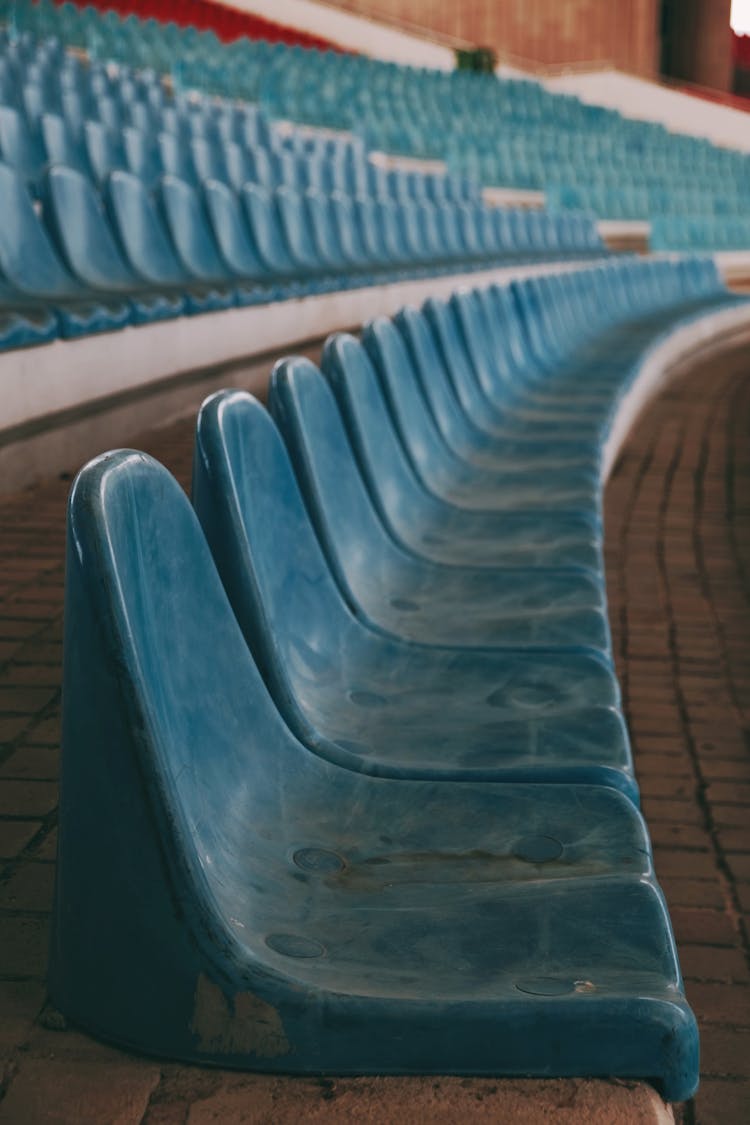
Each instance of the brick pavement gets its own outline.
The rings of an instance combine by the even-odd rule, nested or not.
[[[750,830],[750,354],[745,350],[705,364],[667,392],[637,425],[615,467],[606,497],[608,582],[616,652],[659,877],[670,905],[688,992],[701,1026],[704,1077],[696,1102],[683,1108],[684,1125],[744,1125],[750,1118]],[[238,1120],[238,1105],[247,1106],[250,1081],[255,1110],[242,1120],[279,1122],[279,1083],[295,1083],[301,1100],[297,1120],[374,1120],[387,1079],[370,1082],[367,1108],[348,1080],[264,1079],[141,1060],[59,1027],[57,1015],[45,1008],[44,973],[54,863],[59,720],[64,517],[69,475],[0,501],[0,966],[0,1122],[32,1124],[37,1121],[171,1125],[185,1122]],[[193,417],[131,443],[159,456],[185,485],[189,478]],[[413,1104],[412,1120],[451,1121],[454,1094],[467,1080],[434,1080]],[[497,1120],[497,1083],[471,1083],[476,1120]],[[576,1111],[565,1108],[556,1120],[576,1120]]]

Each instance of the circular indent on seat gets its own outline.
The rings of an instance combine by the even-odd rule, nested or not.
[[[529,836],[520,840],[513,850],[513,855],[522,860],[532,863],[544,863],[557,859],[563,852],[563,845],[553,837],[545,836]]]
[[[336,852],[317,848],[303,848],[296,851],[293,855],[293,861],[301,870],[323,874],[336,872],[344,869],[345,861]]]
[[[348,698],[355,704],[362,707],[380,707],[385,706],[388,702],[386,698],[376,693],[365,691],[355,691],[348,692]]]
[[[392,607],[405,612],[413,612],[419,610],[420,607],[418,603],[409,599],[399,597],[390,599],[390,604]]]
[[[265,940],[268,947],[276,952],[288,957],[304,959],[322,957],[325,953],[325,947],[316,940],[293,934],[283,933],[275,933],[267,936]]]
[[[517,990],[527,994],[543,996],[555,996],[568,994],[575,991],[575,982],[551,977],[540,977],[516,982],[515,986]]]

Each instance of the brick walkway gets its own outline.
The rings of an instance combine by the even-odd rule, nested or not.
[[[612,623],[646,813],[655,846],[657,870],[669,902],[690,998],[701,1024],[704,1078],[696,1103],[684,1109],[685,1125],[743,1125],[750,1120],[750,830],[750,354],[732,354],[693,373],[657,402],[632,436],[617,465],[607,494],[607,554]],[[154,1125],[237,1120],[241,1104],[247,1121],[278,1122],[278,1085],[288,1082],[138,1060],[55,1026],[58,1020],[44,1009],[44,978],[55,843],[63,574],[64,504],[70,480],[55,480],[0,504],[0,856],[0,1122],[143,1123]],[[371,1082],[368,1106],[354,1098],[350,1081],[296,1079],[306,1107],[297,1120],[378,1120],[378,1080]],[[193,418],[132,443],[155,454],[188,483]],[[449,1121],[453,1080],[435,1080],[428,1102],[413,1102],[412,1120]],[[475,1082],[476,1120],[498,1120],[495,1083]]]

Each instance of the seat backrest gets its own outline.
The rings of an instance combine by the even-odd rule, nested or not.
[[[252,183],[245,183],[241,190],[240,197],[251,242],[259,258],[267,270],[281,277],[299,274],[299,268],[292,259],[286,244],[272,196],[262,186]]]
[[[173,250],[166,230],[143,181],[130,172],[114,171],[105,183],[105,204],[127,262],[139,278],[150,284],[169,287],[184,287],[189,281]]]
[[[395,426],[370,357],[362,344],[349,335],[338,333],[326,341],[320,366],[335,395],[350,443],[371,498],[384,524],[389,528],[398,519],[413,520],[415,509],[424,504],[425,490],[415,475],[405,449],[399,440]]]
[[[152,136],[132,127],[125,127],[122,131],[122,135],[128,170],[144,182],[147,188],[153,188],[164,173],[164,169],[158,144]]]
[[[29,183],[35,186],[39,183],[46,160],[46,155],[40,134],[30,129],[21,113],[9,106],[0,106],[0,159],[13,168]]]
[[[269,271],[264,265],[250,239],[242,210],[238,198],[226,184],[216,180],[208,179],[203,183],[203,194],[207,213],[219,252],[230,271],[242,277],[257,279],[268,279]]]
[[[193,161],[188,138],[182,138],[173,133],[165,131],[158,134],[157,141],[165,174],[179,179],[183,182],[192,186],[198,183],[198,176]]]
[[[158,196],[162,213],[178,258],[186,273],[197,280],[207,283],[223,282],[230,279],[229,270],[221,258],[205,211],[198,195],[192,186],[173,176],[166,175],[160,182]]]
[[[167,868],[181,873],[180,885],[189,897],[203,895],[201,912],[219,911],[225,924],[237,910],[237,861],[241,854],[244,872],[256,868],[261,879],[283,869],[283,825],[278,804],[281,778],[295,768],[304,770],[306,758],[274,707],[235,618],[196,517],[182,489],[165,468],[143,453],[121,450],[101,456],[81,471],[72,488],[68,511],[63,756],[64,793],[61,856],[72,874],[80,819],[71,824],[73,809],[86,820],[82,799],[101,768],[114,771],[119,799],[134,800],[130,785],[144,785],[151,809],[135,822],[147,834],[158,824],[168,853]],[[275,830],[266,838],[255,830],[266,814],[265,805]],[[149,921],[160,918],[160,904],[149,901]],[[255,880],[250,879],[242,892],[252,897]],[[97,735],[107,747],[95,746]]]
[[[42,207],[45,220],[65,261],[73,274],[85,285],[93,289],[106,291],[131,290],[137,287],[138,281],[121,256],[102,205],[97,194],[88,178],[71,168],[55,165],[46,173],[42,186]]]
[[[87,159],[93,175],[98,183],[102,184],[110,172],[117,169],[123,170],[127,168],[127,160],[122,135],[111,130],[99,122],[93,121],[86,121],[84,129],[84,143],[86,147]]]
[[[217,180],[228,185],[231,181],[224,157],[223,149],[218,142],[202,137],[194,137],[190,143],[193,164],[197,177],[200,182],[210,179]]]
[[[86,149],[81,138],[77,138],[73,136],[64,118],[55,114],[45,113],[41,119],[41,129],[43,141],[49,163],[54,164],[62,164],[81,173],[89,178],[93,178],[93,174]]]
[[[37,298],[62,300],[80,296],[82,292],[78,284],[63,265],[35,209],[23,180],[15,170],[0,162],[0,213],[3,217],[0,227],[0,274],[21,294]]]
[[[193,478],[193,502],[245,639],[275,699],[290,702],[294,693],[289,686],[310,674],[309,661],[316,654],[323,665],[338,649],[337,633],[348,630],[351,618],[332,577],[309,518],[288,453],[274,420],[260,403],[245,392],[225,391],[212,396],[203,404],[197,422]],[[293,366],[310,361],[288,361],[275,377],[276,384],[291,382],[290,395],[298,394]],[[284,413],[285,392],[273,391],[277,415]]]
[[[301,270],[308,273],[318,273],[326,266],[321,259],[313,242],[302,200],[298,193],[287,187],[280,187],[273,193],[281,228],[292,259]]]

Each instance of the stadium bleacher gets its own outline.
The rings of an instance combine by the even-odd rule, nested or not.
[[[652,1082],[667,1102],[691,1098],[699,1078],[697,1021],[685,996],[669,913],[654,870],[608,623],[603,546],[603,491],[624,421],[674,339],[700,342],[714,318],[747,316],[746,300],[728,291],[709,252],[750,246],[746,156],[544,90],[540,83],[402,67],[331,49],[326,42],[202,0],[76,4],[0,3],[0,348],[7,353],[190,317],[204,317],[405,282],[465,284],[326,340],[320,363],[286,356],[270,374],[267,407],[242,390],[208,397],[197,416],[191,500],[157,460],[128,449],[100,455],[76,476],[68,508],[62,783],[49,984],[51,1003],[75,1028],[145,1055],[250,1070],[288,1073],[591,1076]],[[596,219],[649,219],[659,260],[609,254]],[[544,191],[545,208],[490,206],[487,186]],[[488,284],[486,272],[533,264],[551,272]]]

